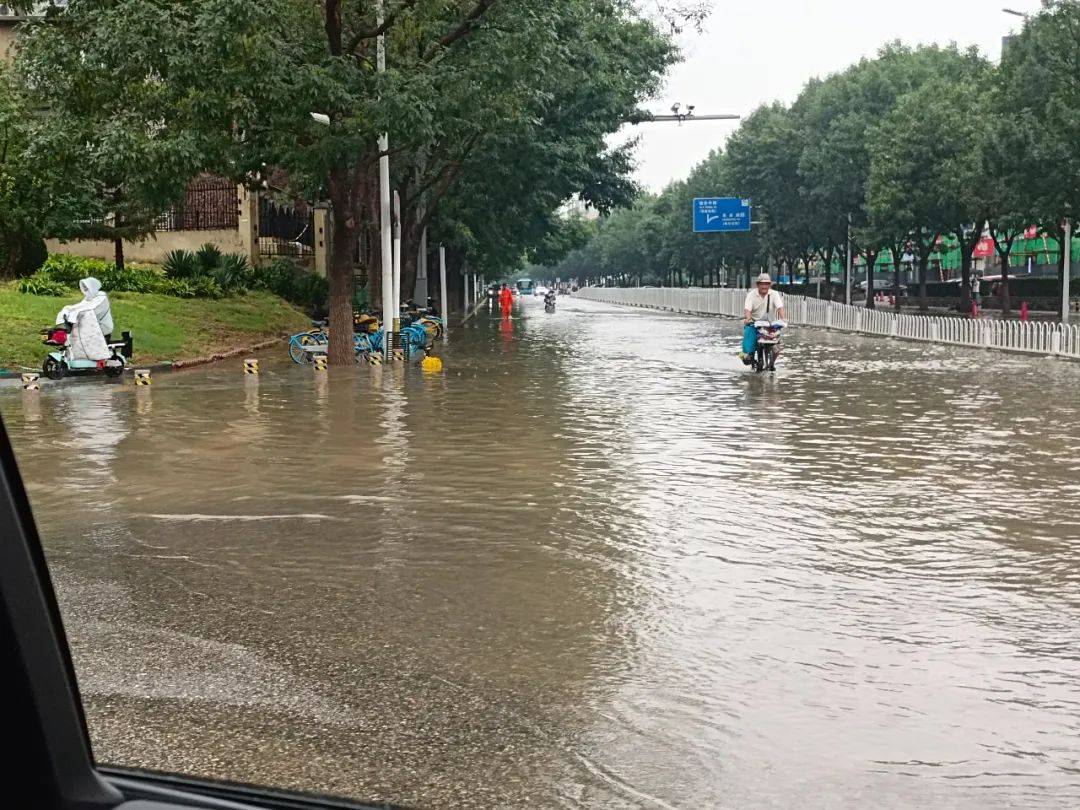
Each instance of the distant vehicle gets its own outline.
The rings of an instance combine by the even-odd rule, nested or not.
[[[876,291],[891,292],[894,288],[894,280],[890,278],[875,278],[873,289]],[[856,289],[866,292],[868,282],[864,279],[856,285]],[[907,285],[901,283],[900,288],[901,292],[907,291]]]
[[[516,293],[523,295],[532,295],[534,286],[533,280],[529,278],[522,278],[517,280],[514,289]]]
[[[546,295],[549,290],[546,286],[539,285],[534,288],[533,295],[537,297],[542,297]]]

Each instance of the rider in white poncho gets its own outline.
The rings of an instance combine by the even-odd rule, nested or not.
[[[64,307],[57,316],[56,324],[69,323],[73,325],[69,345],[75,359],[100,360],[107,359],[111,354],[106,345],[114,328],[109,299],[101,289],[101,282],[91,276],[80,281],[79,286],[84,296],[83,300],[75,304]]]

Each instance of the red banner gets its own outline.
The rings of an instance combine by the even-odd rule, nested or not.
[[[995,251],[995,244],[993,238],[989,237],[983,237],[977,244],[973,254],[975,258],[988,258],[994,255]]]

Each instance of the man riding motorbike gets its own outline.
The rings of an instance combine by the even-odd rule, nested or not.
[[[769,274],[763,272],[757,278],[756,289],[749,292],[744,303],[744,333],[742,347],[739,356],[745,366],[751,364],[758,341],[758,332],[754,324],[757,320],[785,320],[785,312],[783,298],[779,292],[772,290],[772,281]]]

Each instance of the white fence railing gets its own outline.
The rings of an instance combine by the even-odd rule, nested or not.
[[[857,307],[793,295],[785,295],[786,317],[793,324],[903,339],[1066,357],[1080,359],[1080,327],[1060,323],[980,320],[956,317],[933,317]],[[587,300],[704,315],[714,315],[741,318],[747,290],[710,288],[594,288],[581,289],[576,295]]]

